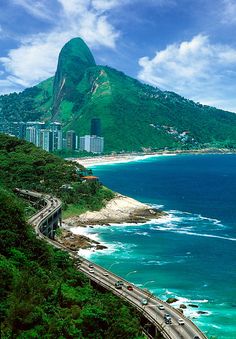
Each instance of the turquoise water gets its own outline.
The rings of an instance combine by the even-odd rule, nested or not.
[[[226,338],[236,338],[236,186],[236,155],[180,155],[178,156],[163,156],[142,161],[122,164],[99,166],[94,168],[94,173],[99,176],[102,182],[114,190],[155,206],[162,206],[162,209],[168,212],[167,216],[142,225],[101,227],[96,227],[88,231],[96,234],[99,238],[109,246],[108,250],[96,252],[90,255],[93,260],[136,284],[146,288],[164,300],[171,296],[177,297],[179,302],[187,305],[186,315],[190,317],[209,337]],[[188,305],[190,304],[198,305],[197,309]],[[207,313],[198,314],[199,310]]]

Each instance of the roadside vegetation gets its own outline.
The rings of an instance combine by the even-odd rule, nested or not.
[[[25,218],[24,209],[20,200],[6,189],[0,186],[0,298],[0,313],[1,339],[16,338],[22,339],[31,338],[108,338],[141,338],[139,320],[138,316],[132,308],[110,293],[97,291],[90,284],[87,278],[75,269],[74,263],[67,253],[53,248],[43,241],[35,237],[34,231],[27,223]]]
[[[86,182],[82,177],[91,173],[82,166],[73,162],[66,161],[39,148],[30,143],[0,133],[0,173],[1,183],[6,187],[12,190],[16,187],[26,189],[52,194],[58,197],[63,201],[65,213],[66,209],[71,217],[73,210],[76,214],[90,210],[98,210],[102,208],[108,200],[114,197],[114,193],[99,182]]]
[[[0,134],[0,266],[0,327],[2,339],[15,338],[23,339],[30,338],[62,338],[141,338],[139,317],[134,309],[110,293],[96,290],[84,275],[76,270],[75,263],[68,254],[54,248],[35,236],[33,229],[27,223],[27,219],[37,210],[29,204],[14,194],[15,187],[53,194],[61,198],[69,213],[101,208],[105,201],[113,198],[113,192],[96,182],[84,182],[82,176],[87,173],[85,168],[63,160],[38,148],[31,144],[21,140]]]

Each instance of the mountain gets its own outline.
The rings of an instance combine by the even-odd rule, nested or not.
[[[207,147],[217,147],[236,148],[236,114],[200,104],[182,97],[175,93],[158,89],[140,82],[110,67],[96,65],[92,54],[82,39],[76,38],[71,40],[62,48],[59,57],[57,70],[55,76],[37,85],[18,94],[14,93],[8,95],[0,96],[0,120],[4,121],[23,120],[33,120],[40,119],[48,121],[61,121],[65,130],[73,129],[80,135],[89,134],[91,118],[96,117],[101,118],[102,134],[105,139],[105,151],[138,151],[144,149],[161,149],[165,148],[174,149],[187,149]]]

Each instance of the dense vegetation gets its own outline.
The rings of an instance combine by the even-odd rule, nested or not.
[[[113,193],[99,184],[82,182],[80,177],[87,172],[83,167],[63,160],[38,148],[31,144],[21,140],[0,134],[0,264],[0,322],[1,338],[99,338],[138,338],[140,331],[139,319],[135,311],[116,297],[107,292],[99,292],[92,287],[85,276],[78,272],[68,254],[53,248],[43,241],[35,237],[33,229],[27,224],[26,218],[36,211],[27,203],[19,198],[13,193],[13,189],[17,187],[51,193],[61,197],[66,204],[83,209],[98,209],[103,205],[105,200],[112,197]],[[68,190],[60,187],[66,184],[72,187]]]
[[[103,66],[96,66],[91,52],[81,39],[75,38],[68,42],[63,48],[59,56],[59,61],[55,77],[47,80],[36,86],[21,93],[0,96],[0,114],[4,120],[32,120],[36,119],[59,120],[64,124],[64,130],[73,129],[80,135],[88,134],[90,130],[90,119],[96,116],[100,118],[102,123],[102,133],[105,139],[105,152],[118,151],[139,151],[143,149],[188,149],[208,147],[225,148],[236,148],[236,114],[195,103],[174,93],[160,90],[151,86],[146,85],[116,70]]]
[[[113,192],[103,186],[98,182],[84,182],[82,176],[90,173],[81,165],[66,161],[39,148],[30,143],[0,133],[0,176],[2,184],[12,190],[16,187],[50,193],[60,197],[64,203],[64,209],[73,206],[73,210],[81,212],[87,210],[98,210],[103,207],[105,202],[114,196]]]
[[[36,238],[34,232],[26,222],[21,203],[12,193],[0,186],[0,301],[1,339],[14,338],[24,339],[29,338],[109,338],[138,338],[140,333],[139,326],[139,320],[135,311],[119,299],[108,292],[98,292],[90,285],[87,279],[75,269],[74,264],[67,254],[59,250],[56,250],[43,241]]]

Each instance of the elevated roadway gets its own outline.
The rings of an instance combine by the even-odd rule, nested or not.
[[[45,240],[57,248],[67,251],[73,259],[75,259],[77,269],[85,274],[90,280],[108,290],[114,294],[125,300],[139,311],[145,319],[147,319],[153,329],[148,328],[144,329],[149,338],[155,338],[159,331],[165,339],[207,339],[206,335],[190,320],[177,310],[167,303],[149,293],[149,292],[137,287],[129,282],[100,266],[78,255],[77,253],[70,250],[61,244],[53,240],[55,236],[49,237],[44,232],[45,224],[50,225],[49,221],[58,226],[57,218],[60,223],[61,213],[61,201],[54,197],[36,192],[21,190],[17,190],[20,195],[41,199],[42,203],[41,210],[29,219],[29,223],[33,225],[37,236]],[[171,323],[165,323],[164,314],[169,314],[171,318]],[[121,288],[116,288],[114,284],[119,281],[123,282]],[[127,286],[131,286],[131,290],[128,289]]]

